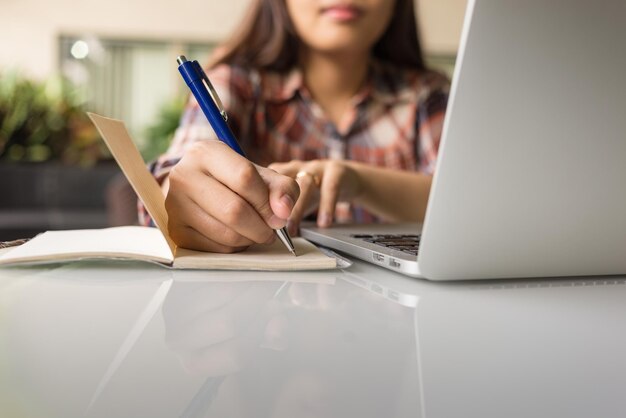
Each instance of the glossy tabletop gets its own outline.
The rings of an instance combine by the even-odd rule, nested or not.
[[[0,417],[447,417],[625,417],[626,409],[626,280],[621,277],[548,280],[437,283],[407,278],[358,261],[348,269],[329,272],[286,273],[173,271],[142,263],[84,262],[45,268],[0,269]]]

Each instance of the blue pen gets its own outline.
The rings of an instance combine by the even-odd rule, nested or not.
[[[228,117],[220,99],[207,76],[197,61],[188,61],[185,56],[181,55],[176,59],[179,65],[178,69],[182,76],[219,139],[240,155],[246,157],[244,153],[226,122]],[[277,235],[291,253],[296,256],[295,248],[291,240],[285,227],[274,231]]]

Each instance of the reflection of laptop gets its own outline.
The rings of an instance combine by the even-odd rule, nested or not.
[[[355,262],[350,269],[343,269],[339,278],[355,286],[361,288],[377,296],[366,298],[372,304],[365,308],[369,310],[381,304],[377,297],[387,300],[397,306],[388,306],[385,311],[377,313],[392,312],[393,321],[396,325],[409,324],[409,314],[413,322],[412,327],[414,344],[411,348],[407,341],[403,344],[403,332],[408,330],[401,325],[394,333],[395,338],[391,341],[391,345],[400,345],[408,349],[407,354],[414,353],[415,363],[411,362],[408,355],[406,361],[402,375],[399,379],[403,383],[400,387],[392,389],[395,397],[392,403],[393,407],[386,416],[422,418],[426,417],[425,411],[424,388],[422,374],[423,364],[421,360],[418,326],[418,306],[422,293],[418,294],[415,287],[418,283],[424,286],[430,283],[412,281],[402,282],[392,275],[380,278],[377,269],[363,263]],[[379,359],[385,359],[385,354],[379,349],[386,345],[382,343],[377,350]],[[380,330],[375,330],[376,323],[368,325],[369,332],[374,332],[380,335]],[[363,314],[358,317],[363,318]]]
[[[468,6],[444,129],[439,158],[417,256],[405,248],[395,248],[384,241],[398,239],[401,247],[410,247],[405,241],[413,237],[392,237],[390,234],[415,235],[420,232],[417,225],[335,227],[327,229],[303,228],[302,235],[312,241],[409,275],[435,280],[620,274],[626,272],[626,85],[623,75],[626,64],[626,51],[621,44],[626,37],[626,5],[613,0],[561,0],[548,2],[544,0],[469,0]]]

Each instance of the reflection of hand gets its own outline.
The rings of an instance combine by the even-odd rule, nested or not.
[[[225,252],[241,251],[254,243],[265,243],[273,241],[275,237],[273,230],[284,226],[299,195],[298,185],[295,181],[272,170],[257,166],[235,152],[221,141],[199,141],[192,146],[169,174],[169,188],[166,199],[166,208],[169,216],[168,229],[174,241],[182,247],[206,251]]]
[[[276,287],[271,283],[260,283],[240,282],[238,283],[175,283],[169,293],[163,307],[163,313],[166,331],[166,343],[179,357],[186,370],[207,376],[223,376],[240,370],[248,359],[261,344],[266,332],[274,334],[277,332],[275,323],[277,308],[271,303]],[[270,321],[272,314],[275,318]]]
[[[296,234],[301,220],[318,208],[317,224],[321,227],[326,227],[332,225],[336,205],[338,201],[350,201],[360,194],[361,187],[360,178],[356,170],[349,162],[333,160],[315,160],[306,162],[296,160],[286,163],[275,163],[268,166],[279,173],[296,179],[300,187],[301,193],[289,219],[289,230],[290,234]]]

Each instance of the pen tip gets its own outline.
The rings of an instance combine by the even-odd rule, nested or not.
[[[297,253],[296,255],[295,249],[290,249],[290,251],[294,257],[297,257]]]

